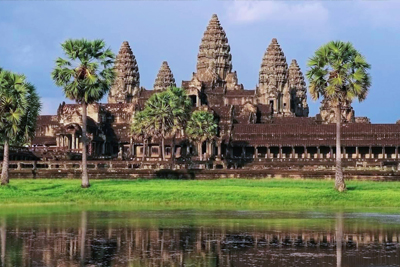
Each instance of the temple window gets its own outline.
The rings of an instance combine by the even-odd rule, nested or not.
[[[195,95],[190,95],[190,97],[192,104],[193,107],[196,107],[197,103],[197,96]]]

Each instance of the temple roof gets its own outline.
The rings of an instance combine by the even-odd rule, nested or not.
[[[213,80],[218,78],[225,80],[226,76],[232,69],[231,56],[230,51],[230,47],[228,43],[228,39],[224,30],[220,24],[219,20],[216,14],[214,14],[211,19],[203,36],[199,49],[197,65],[197,75],[198,79],[204,82],[209,82]],[[218,77],[214,76],[217,75]]]
[[[174,87],[176,86],[174,76],[173,78],[173,74],[167,62],[168,61],[163,61],[159,71],[155,80],[154,86],[154,90],[164,90],[172,86]]]
[[[284,146],[335,146],[336,135],[335,124],[312,124],[302,123],[282,124],[273,123],[269,124],[254,124],[250,126],[241,124],[234,125],[233,132],[233,140],[251,145]],[[361,124],[351,123],[342,126],[342,146],[396,146],[400,145],[400,125],[392,124]],[[300,120],[304,121],[308,118],[293,118],[297,121]]]

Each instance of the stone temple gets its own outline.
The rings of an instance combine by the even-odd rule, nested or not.
[[[184,138],[178,136],[176,151],[177,158],[196,160],[201,153],[204,159],[221,163],[221,168],[248,162],[264,162],[276,160],[287,160],[293,162],[305,160],[326,161],[335,157],[335,114],[329,102],[322,101],[319,115],[310,118],[307,100],[307,88],[303,73],[295,59],[287,60],[282,48],[277,39],[272,39],[260,61],[259,81],[255,89],[247,90],[239,82],[232,64],[232,57],[227,36],[217,16],[213,15],[203,35],[198,51],[196,70],[190,79],[181,83],[191,100],[194,109],[208,110],[214,114],[219,126],[217,135],[212,141],[199,144],[191,144]],[[152,94],[176,85],[173,73],[167,62],[162,63],[151,91],[140,86],[140,67],[128,42],[123,42],[116,59],[115,68],[117,76],[108,96],[108,103],[99,103],[88,106],[88,132],[90,140],[88,147],[90,159],[120,159],[140,162],[144,153],[146,162],[161,161],[160,140],[156,138],[149,139],[148,148],[144,152],[142,141],[134,138],[130,132],[130,124],[135,113],[143,108],[146,101]],[[398,161],[399,157],[398,152],[400,144],[400,124],[371,124],[368,118],[356,117],[350,102],[346,104],[342,111],[343,124],[342,129],[343,158],[348,160],[371,161]],[[79,105],[61,103],[56,115],[45,115],[39,117],[36,136],[32,144],[32,150],[43,160],[63,160],[78,157],[82,147],[81,138],[81,109]],[[172,157],[172,139],[166,139],[166,157]]]

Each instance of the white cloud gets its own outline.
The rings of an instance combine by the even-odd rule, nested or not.
[[[328,10],[319,2],[301,2],[301,3],[277,1],[254,1],[244,0],[242,1],[234,1],[230,2],[227,11],[228,17],[231,22],[238,23],[251,23],[261,21],[272,20],[278,22],[284,21],[292,23],[295,22],[311,24],[318,23],[323,23],[327,21],[329,16]]]

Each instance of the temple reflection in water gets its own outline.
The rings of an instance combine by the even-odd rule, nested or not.
[[[65,214],[59,214],[24,216],[4,216],[1,220],[1,266],[336,266],[398,266],[399,258],[400,225],[396,223],[399,218],[388,216],[384,218],[376,217],[349,218],[341,213],[305,218],[297,218],[301,216],[252,215],[231,219],[227,216],[198,215],[194,213],[178,213],[177,218],[173,216],[175,212],[148,213],[132,212],[92,212],[83,211]],[[394,223],[389,222],[395,218]]]

